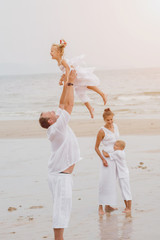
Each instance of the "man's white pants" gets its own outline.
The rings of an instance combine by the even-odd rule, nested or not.
[[[69,223],[71,213],[72,203],[72,176],[71,174],[57,173],[55,174],[49,174],[48,177],[48,181],[49,187],[51,191],[53,199],[53,228],[67,228]]]

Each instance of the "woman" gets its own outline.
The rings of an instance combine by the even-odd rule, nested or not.
[[[113,117],[114,115],[112,111],[108,108],[104,110],[103,117],[105,124],[98,132],[96,141],[95,150],[100,158],[101,160],[100,178],[99,187],[99,214],[102,215],[104,214],[103,205],[105,205],[105,211],[112,211],[118,209],[116,208],[111,207],[111,205],[113,206],[117,205],[116,192],[116,176],[117,178],[116,167],[115,162],[110,160],[109,158],[105,158],[102,152],[99,148],[101,143],[102,143],[103,147],[102,151],[103,150],[107,152],[111,152],[114,151],[113,146],[115,142],[119,137],[119,133],[117,125],[113,122]]]

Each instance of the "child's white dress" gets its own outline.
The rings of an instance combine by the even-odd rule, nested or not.
[[[82,54],[81,56],[70,59],[65,59],[70,68],[70,71],[74,69],[76,70],[77,76],[74,82],[75,90],[76,93],[80,99],[83,103],[91,101],[87,95],[87,86],[98,86],[100,82],[99,78],[93,73],[94,69],[94,68],[81,67],[80,64],[82,65],[84,56]],[[63,65],[61,63],[59,66],[64,75],[66,72],[66,71]]]

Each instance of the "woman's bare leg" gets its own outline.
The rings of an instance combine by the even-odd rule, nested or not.
[[[98,209],[99,215],[104,215],[105,214],[103,210],[103,206],[101,205],[100,204]]]
[[[131,212],[131,208],[132,200],[128,200],[127,202],[126,200],[126,209],[122,212],[125,213]]]
[[[101,96],[104,102],[104,106],[106,104],[107,100],[107,95],[101,91],[98,87],[94,86],[87,86],[87,88],[96,92]]]
[[[86,102],[84,103],[85,105],[88,109],[90,113],[92,119],[93,117],[94,119],[94,109],[90,104],[89,102]]]

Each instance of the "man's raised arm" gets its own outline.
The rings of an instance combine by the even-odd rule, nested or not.
[[[74,70],[72,70],[69,76],[69,81],[67,82],[65,87],[66,89],[65,97],[64,102],[64,110],[66,110],[70,115],[72,112],[72,111],[74,104],[74,81],[76,77],[76,71]]]
[[[64,81],[64,83],[62,93],[60,98],[59,107],[59,108],[64,109],[64,107],[66,92],[67,87],[65,83]],[[66,78],[65,77],[64,73],[61,78],[62,79]]]
[[[59,104],[59,108],[64,109],[70,114],[71,114],[73,108],[74,102],[74,86],[73,88],[75,77],[76,79],[76,71],[74,70],[72,70],[69,76],[69,80],[68,83],[65,83],[64,81],[63,89],[60,100]],[[65,75],[63,75],[62,78],[65,78]]]

